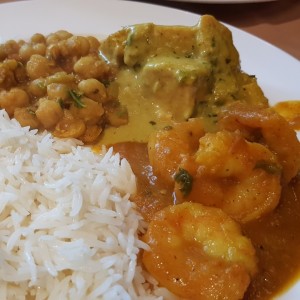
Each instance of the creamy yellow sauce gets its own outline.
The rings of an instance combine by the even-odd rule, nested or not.
[[[173,122],[183,122],[192,117],[199,117],[203,118],[208,131],[214,130],[215,121],[221,108],[236,101],[242,101],[251,104],[266,106],[267,101],[254,76],[247,75],[241,71],[238,53],[233,45],[230,31],[211,16],[204,16],[200,23],[193,27],[175,26],[163,26],[151,24],[140,24],[126,28],[108,37],[102,44],[100,50],[101,55],[118,69],[115,82],[118,86],[118,100],[128,111],[128,124],[117,128],[106,128],[99,144],[109,144],[128,141],[147,142],[149,135],[152,131],[169,125]]]
[[[142,142],[147,142],[150,134],[154,130],[168,125],[169,119],[167,118],[162,118],[158,111],[157,106],[151,99],[148,99],[143,96],[143,90],[138,79],[138,75],[131,69],[124,69],[119,72],[117,80],[119,87],[119,101],[127,107],[129,120],[128,124],[116,128],[112,127],[106,129],[100,142],[100,144],[113,144],[119,142],[131,141]]]

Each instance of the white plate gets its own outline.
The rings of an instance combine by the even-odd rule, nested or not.
[[[65,29],[77,34],[91,34],[99,36],[105,36],[118,30],[124,26],[137,23],[150,22],[166,25],[195,25],[199,19],[198,15],[174,9],[136,2],[109,0],[34,0],[30,1],[13,2],[6,4],[0,4],[0,43],[9,39],[28,38],[33,34],[39,32],[45,34],[61,29]],[[291,56],[269,44],[236,28],[228,26],[232,31],[235,45],[239,51],[243,70],[250,74],[255,74],[271,104],[284,100],[300,100],[300,62]],[[300,291],[300,283],[278,299],[283,300],[290,300],[299,299]]]
[[[250,3],[267,2],[278,1],[276,0],[168,0],[166,1],[184,2],[200,3],[215,4],[233,4]]]

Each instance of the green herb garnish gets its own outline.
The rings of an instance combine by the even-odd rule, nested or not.
[[[30,108],[27,108],[28,113],[32,115],[35,115],[36,114],[34,110]]]
[[[120,118],[128,118],[128,112],[126,106],[124,106],[119,104],[116,111],[116,115]]]
[[[86,105],[82,102],[81,97],[83,96],[74,90],[69,90],[69,94],[74,102],[76,107],[80,108],[84,108]]]
[[[168,131],[173,129],[174,128],[170,125],[168,125],[164,127],[163,130]]]
[[[270,174],[279,174],[282,170],[281,166],[278,165],[278,164],[264,160],[261,160],[257,162],[255,166],[255,169],[260,168],[258,169],[263,169],[265,171]]]
[[[128,35],[127,38],[126,42],[126,46],[131,46],[132,44],[135,33],[134,28],[131,28],[131,30]]]
[[[176,183],[177,182],[180,186],[180,190],[184,196],[185,198],[191,192],[193,183],[193,178],[185,169],[181,168],[180,167],[178,173],[176,173],[174,177]]]

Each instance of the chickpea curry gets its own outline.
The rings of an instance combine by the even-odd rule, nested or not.
[[[8,41],[0,46],[0,108],[5,110],[23,126],[51,131],[58,138],[76,138],[96,149],[104,145],[111,146],[128,160],[137,178],[138,190],[132,199],[148,224],[147,232],[141,237],[150,247],[150,251],[144,251],[141,258],[145,269],[164,287],[181,299],[269,299],[292,283],[300,269],[300,237],[298,233],[300,226],[300,145],[295,132],[299,116],[286,117],[287,106],[271,108],[254,75],[248,75],[241,70],[239,55],[233,44],[231,32],[211,16],[202,16],[199,23],[192,27],[143,24],[126,27],[101,41],[91,36],[83,37],[60,31],[48,35],[34,34],[29,41]],[[299,102],[292,102],[293,107],[299,107]]]
[[[106,85],[114,76],[114,69],[107,65],[98,55],[98,49],[101,43],[94,37],[87,37],[75,36],[65,31],[59,31],[46,37],[40,34],[33,35],[29,42],[21,41],[17,42],[11,40],[0,46],[0,57],[2,61],[0,65],[0,106],[6,110],[10,116],[16,118],[22,126],[29,126],[33,128],[51,130],[55,136],[63,138],[78,138],[86,143],[91,143],[98,139],[105,125],[116,126],[124,124],[128,121],[126,108],[122,107],[114,95],[113,88],[109,89]]]

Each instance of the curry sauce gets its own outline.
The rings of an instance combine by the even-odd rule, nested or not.
[[[243,227],[245,234],[250,237],[256,249],[259,260],[259,265],[260,271],[251,284],[244,299],[271,299],[276,295],[283,292],[292,286],[299,277],[300,263],[300,238],[299,234],[300,222],[300,183],[299,178],[294,181],[282,191],[282,195],[279,206],[272,212],[268,215],[254,222],[247,224]]]
[[[274,211],[259,219],[246,224],[242,226],[243,231],[246,236],[250,238],[256,250],[259,262],[259,272],[252,281],[244,297],[245,300],[254,300],[258,299],[263,300],[272,299],[290,287],[299,278],[300,262],[300,237],[298,233],[298,228],[300,228],[300,179],[295,179],[291,184],[283,189],[280,203]],[[167,206],[173,204],[176,200],[170,188],[165,188],[169,185],[160,181],[155,177],[149,164],[147,150],[147,145],[142,143],[122,143],[114,145],[114,150],[119,153],[129,161],[132,168],[137,177],[138,185],[138,191],[134,200],[145,219],[150,221],[154,213]]]
[[[286,119],[295,130],[300,130],[300,101],[295,100],[293,101],[289,100],[291,101],[284,101],[277,103],[274,107],[275,110]]]
[[[6,110],[24,126],[48,130],[60,138],[77,138],[87,144],[113,145],[115,151],[128,160],[137,178],[137,192],[132,199],[150,227],[158,214],[166,212],[164,208],[179,209],[192,205],[199,214],[203,211],[217,212],[226,217],[236,230],[222,231],[222,223],[216,222],[220,230],[215,231],[206,223],[195,224],[189,220],[184,226],[194,229],[207,229],[206,239],[212,246],[212,255],[202,255],[206,247],[200,237],[196,246],[182,243],[173,257],[177,259],[176,253],[183,252],[181,262],[197,260],[187,272],[187,281],[182,280],[180,274],[184,264],[166,270],[171,281],[184,289],[177,293],[169,286],[165,286],[173,293],[193,300],[218,298],[240,299],[247,289],[244,300],[269,299],[285,289],[296,279],[300,264],[300,237],[297,233],[300,223],[300,181],[298,172],[300,168],[300,144],[293,129],[299,129],[299,102],[276,105],[272,110],[254,75],[248,75],[241,70],[239,55],[233,44],[231,32],[211,16],[203,16],[198,24],[192,27],[178,26],[162,26],[149,23],[126,27],[100,42],[91,37],[78,37],[64,31],[47,36],[35,35],[29,43],[15,42],[15,49],[11,54],[9,42],[0,48],[0,69],[4,75],[0,79],[0,107]],[[199,290],[198,283],[205,277],[190,276],[189,270],[202,272],[211,263],[217,267],[205,279],[206,284]],[[241,243],[227,236],[228,231],[243,241],[247,240],[247,247],[240,247]],[[195,283],[192,288],[186,284],[191,277]],[[147,267],[144,261],[144,268],[163,285]],[[228,278],[225,273],[230,269],[233,276]],[[179,217],[173,223],[179,224],[183,219]],[[229,287],[232,294],[222,294]],[[197,240],[196,235],[190,234],[191,240]],[[166,252],[172,254],[173,248],[169,247]],[[170,230],[166,221],[164,231]],[[170,274],[176,268],[176,277]],[[282,114],[289,122],[279,115],[275,110]],[[193,288],[193,294],[185,294]],[[218,240],[213,239],[217,231]],[[249,271],[245,266],[250,262]]]

